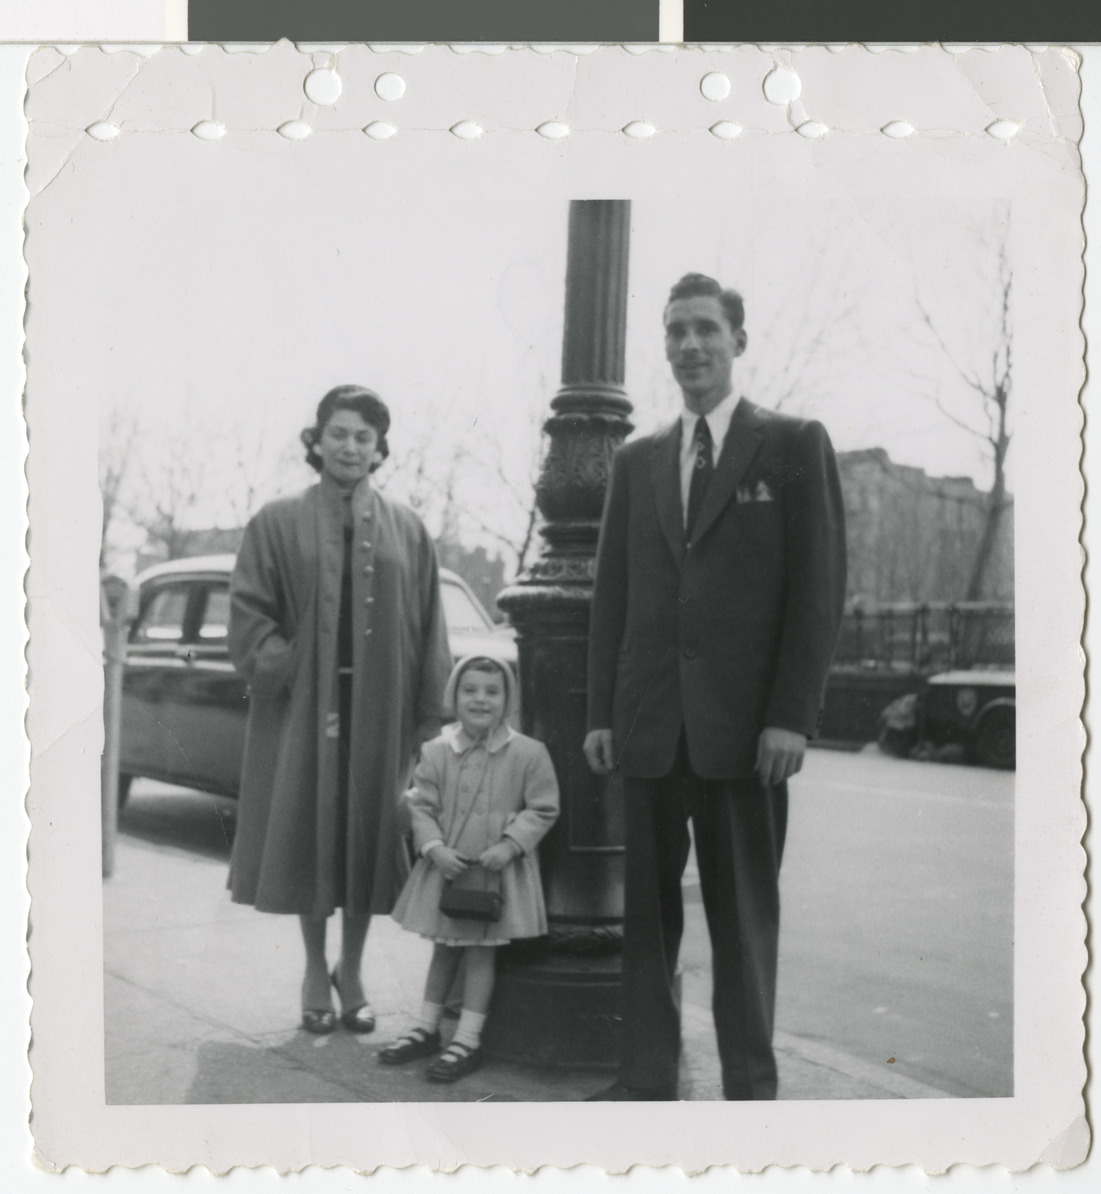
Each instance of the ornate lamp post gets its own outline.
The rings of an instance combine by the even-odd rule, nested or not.
[[[516,944],[501,951],[497,989],[485,1036],[486,1048],[497,1055],[547,1064],[612,1064],[614,1053],[622,920],[623,842],[619,784],[592,776],[581,753],[586,717],[586,653],[596,545],[611,456],[632,428],[624,378],[630,201],[577,200],[570,205],[562,380],[545,427],[550,443],[537,486],[537,503],[544,518],[542,554],[535,564],[497,600],[518,630],[524,731],[546,743],[562,789],[562,815],[539,851],[550,922],[549,937],[531,945]]]

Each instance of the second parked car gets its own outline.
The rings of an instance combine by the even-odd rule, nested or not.
[[[965,757],[982,766],[1000,769],[1015,769],[1015,675],[1011,670],[975,669],[943,672],[928,677],[921,691],[904,696],[888,705],[881,715],[880,746],[889,753],[905,757],[925,743],[934,748],[952,746],[962,747]]]

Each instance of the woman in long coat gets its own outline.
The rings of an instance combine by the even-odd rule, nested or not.
[[[389,411],[375,393],[358,386],[340,386],[324,395],[314,424],[302,433],[309,463],[320,473],[320,482],[298,495],[267,504],[247,526],[231,584],[229,648],[234,664],[250,683],[250,704],[230,882],[232,899],[264,911],[299,915],[306,952],[302,1027],[323,1034],[336,1027],[330,982],[340,997],[343,1024],[352,1031],[369,1032],[375,1026],[359,973],[370,915],[390,912],[404,877],[397,820],[398,805],[417,747],[440,730],[443,692],[451,662],[441,603],[434,545],[415,513],[375,492],[369,477],[388,454]],[[340,962],[330,976],[325,954],[326,922],[337,907],[343,909]]]

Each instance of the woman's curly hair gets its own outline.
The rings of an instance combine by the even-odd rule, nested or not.
[[[357,412],[364,421],[375,429],[378,435],[376,449],[380,458],[371,464],[369,471],[374,472],[389,454],[387,435],[390,425],[390,413],[386,405],[376,393],[362,386],[351,384],[345,384],[333,388],[323,397],[318,406],[314,424],[302,430],[300,438],[306,449],[306,462],[319,473],[322,469],[322,462],[316,448],[325,427],[337,411],[347,410]]]

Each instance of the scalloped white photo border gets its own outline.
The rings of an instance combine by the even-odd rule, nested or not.
[[[979,137],[985,134],[989,138],[1007,144],[1022,133],[1022,124],[1014,119],[1012,113],[1004,115],[998,114],[988,124],[978,127],[951,130],[947,131],[949,136]],[[831,131],[829,125],[824,122],[815,119],[813,114],[800,111],[797,107],[797,97],[785,103],[788,131],[805,140],[819,140],[827,136]],[[125,123],[117,126],[105,117],[97,120],[90,120],[88,124],[78,129],[66,130],[65,136],[82,137],[107,142],[122,136],[141,136],[142,129],[127,129]],[[447,131],[457,138],[468,140],[478,140],[482,136],[492,136],[504,131],[495,129],[492,125],[487,129],[466,117],[459,116],[451,125],[442,126],[430,131],[437,134]],[[659,139],[664,127],[659,123],[652,123],[641,115],[637,121],[629,121],[615,129],[610,128],[602,131],[609,132],[622,132],[627,139],[643,142]],[[269,130],[278,134],[285,140],[291,141],[305,139],[294,135],[302,130],[294,128],[295,124],[305,126],[310,130],[304,135],[309,136],[316,130],[299,116],[290,115],[287,120]],[[886,130],[894,123],[908,123],[902,115],[895,120],[889,120],[876,128],[865,131],[867,136],[881,135],[887,138],[895,138],[900,131],[896,128],[893,133]],[[526,131],[539,135],[548,140],[560,140],[562,136],[556,137],[543,125],[559,123],[554,113],[547,120]],[[773,71],[784,70],[791,59],[787,55],[797,55],[798,51],[776,50]],[[714,126],[709,126],[709,130],[716,139],[727,141],[734,140],[738,137],[725,136],[721,133],[715,132]],[[332,51],[327,47],[319,47],[311,52],[313,56],[322,55],[331,56]],[[203,134],[194,131],[203,125],[203,119],[199,119],[189,130],[179,130],[193,132],[196,137],[202,138]],[[739,130],[739,136],[747,131],[751,134],[760,131],[752,126],[742,126]],[[1069,1161],[1077,1146],[1067,1140],[1069,1152],[1065,1158]],[[325,129],[325,133],[335,133],[346,134],[353,130],[341,129]],[[1036,133],[1030,129],[1024,129],[1025,139],[1032,140]],[[313,70],[324,70],[331,69],[331,65],[315,64]],[[455,131],[463,128],[464,124],[475,125],[476,132],[467,127],[465,137],[463,131]],[[646,127],[627,131],[636,123]],[[575,136],[579,130],[571,129],[568,136]],[[409,132],[395,125],[396,132]],[[845,129],[845,133],[856,133],[856,129]],[[922,131],[919,126],[912,126],[920,135]],[[592,131],[589,127],[580,131],[585,134]],[[386,52],[393,52],[393,47],[388,47]],[[1073,480],[1067,479],[1068,483],[1073,487]],[[98,133],[90,131],[98,126]],[[520,130],[510,130],[519,135]],[[217,136],[206,139],[218,140]],[[700,53],[715,53],[709,50]],[[983,53],[980,49],[972,53]],[[371,126],[363,125],[364,129]],[[219,1111],[224,1114],[224,1108]],[[371,139],[371,134],[366,135]]]

